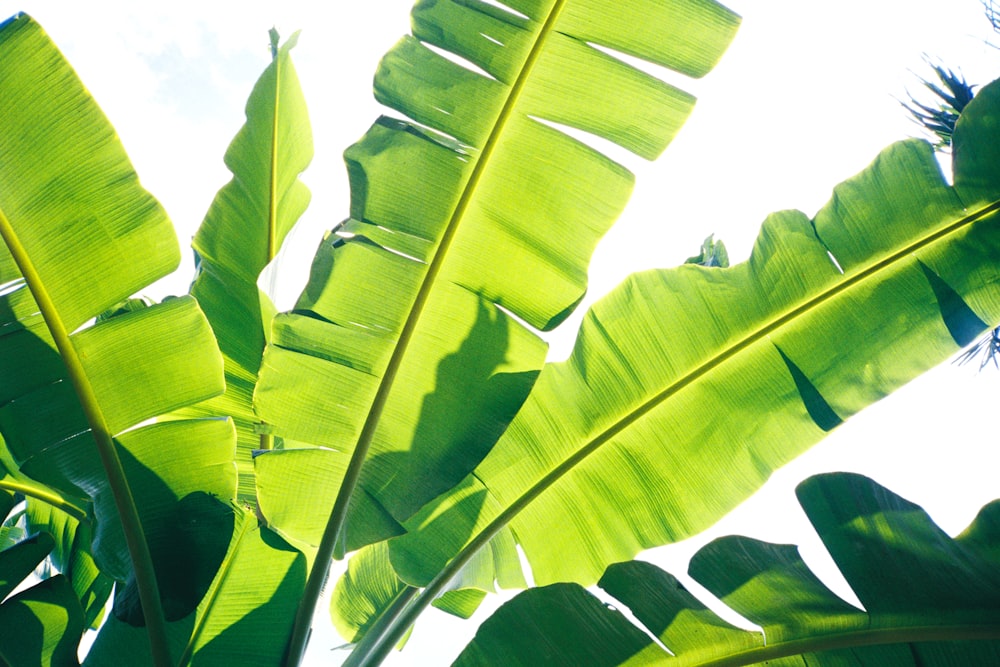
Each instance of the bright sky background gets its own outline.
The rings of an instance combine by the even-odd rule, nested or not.
[[[984,43],[994,37],[978,0],[844,0],[835,3],[795,0],[733,0],[727,4],[744,16],[743,28],[719,67],[706,80],[685,85],[701,99],[689,124],[655,165],[626,162],[638,172],[637,190],[626,213],[600,247],[592,263],[591,301],[635,270],[676,265],[695,252],[709,232],[725,240],[734,263],[747,257],[761,220],[771,211],[796,207],[811,215],[826,201],[833,186],[863,168],[889,142],[919,133],[896,101],[920,86],[914,73],[929,74],[921,59],[924,52],[962,70],[970,81],[984,83],[1000,75],[1000,51]],[[276,24],[283,36],[304,29],[294,57],[310,108],[317,156],[304,179],[313,191],[313,205],[292,237],[282,267],[281,293],[294,299],[320,234],[347,215],[348,195],[341,154],[381,112],[371,97],[371,77],[379,58],[408,28],[409,0],[368,0],[363,2],[237,1],[148,3],[60,0],[0,0],[0,15],[24,10],[37,18],[67,55],[119,132],[146,187],[164,203],[186,245],[217,190],[230,178],[221,156],[243,122],[243,106],[252,84],[269,60],[267,29]],[[758,495],[726,519],[712,534],[739,532],[774,541],[808,543],[810,533],[791,493],[795,483],[813,472],[842,469],[862,472],[925,507],[950,533],[961,531],[981,505],[999,495],[996,408],[1000,390],[1000,373],[945,366],[932,372],[847,423],[822,444],[778,474]],[[453,621],[434,611],[425,615],[408,647],[392,664],[439,665],[454,657],[474,631],[475,623]],[[310,649],[310,664],[328,664],[337,639],[317,627]],[[707,539],[698,539],[644,557],[675,564]],[[162,294],[184,292],[194,270],[188,261]],[[578,317],[553,342],[554,357],[567,354]],[[815,546],[806,546],[807,560],[822,562]]]

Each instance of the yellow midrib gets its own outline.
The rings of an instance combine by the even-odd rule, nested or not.
[[[275,78],[275,86],[273,96],[273,112],[271,128],[268,215],[268,228],[267,249],[265,267],[273,260],[277,253],[277,244],[278,191],[279,135],[280,93],[281,87],[281,49],[274,56]],[[259,438],[259,447],[263,450],[270,450],[273,446],[273,438],[271,434],[266,432],[261,432]],[[263,322],[264,327],[269,327],[269,322]]]
[[[443,266],[452,242],[477,190],[478,186],[519,100],[522,91],[543,49],[547,37],[554,29],[555,24],[567,0],[556,0],[531,49],[499,113],[488,138],[483,147],[441,238],[401,332],[383,379],[389,378],[390,384],[416,327],[424,306]]]
[[[278,197],[277,193],[278,183],[278,151],[281,74],[281,56],[280,51],[274,60],[275,70],[275,86],[273,98],[273,111],[271,131],[270,174],[269,191],[268,224],[267,263],[273,260],[277,251],[277,221]]]

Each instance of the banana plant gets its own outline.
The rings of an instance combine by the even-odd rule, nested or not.
[[[944,180],[929,143],[910,139],[887,148],[866,171],[835,188],[832,201],[812,219],[791,210],[769,216],[748,262],[726,269],[695,266],[638,274],[593,307],[587,315],[571,358],[545,367],[528,400],[491,452],[467,479],[404,523],[408,533],[389,541],[388,559],[404,586],[359,643],[359,661],[386,654],[430,601],[455,586],[490,591],[496,582],[509,587],[520,579],[520,546],[537,584],[560,582],[594,583],[610,563],[630,558],[642,549],[682,539],[706,528],[759,487],[775,469],[817,441],[851,415],[952,354],[1000,319],[997,263],[1000,174],[997,170],[1000,84],[982,90],[960,119],[954,138],[954,186]]]
[[[116,580],[115,604],[84,664],[297,664],[331,557],[365,546],[343,599],[393,586],[359,622],[352,662],[377,663],[431,602],[466,615],[495,583],[524,585],[516,545],[524,547],[539,581],[594,582],[609,562],[697,531],[758,487],[768,474],[854,412],[905,382],[1000,318],[996,257],[998,91],[990,86],[968,108],[955,132],[955,186],[943,182],[928,145],[910,141],[889,149],[871,169],[843,186],[815,220],[791,211],[769,218],[751,261],[728,269],[694,265],[636,276],[590,312],[571,360],[543,367],[545,348],[535,332],[557,326],[581,299],[592,247],[624,205],[633,180],[624,168],[563,130],[589,132],[651,159],[667,145],[693,105],[693,98],[603,52],[605,47],[700,77],[713,67],[735,32],[739,18],[710,0],[512,0],[504,7],[489,2],[421,0],[413,11],[413,30],[386,57],[374,78],[377,98],[409,119],[381,118],[346,155],[352,190],[350,216],[320,243],[309,283],[293,311],[273,317],[255,282],[309,197],[297,179],[312,152],[288,50],[272,38],[272,63],[250,97],[246,125],[226,155],[234,179],[218,196],[196,241],[201,269],[190,296],[152,305],[126,299],[176,265],[178,253],[166,216],[138,181],[106,120],[40,27],[22,15],[0,26],[0,75],[6,124],[0,130],[0,228],[8,254],[0,253],[0,436],[1,487],[67,511],[93,531],[89,552],[101,573]],[[438,55],[428,44],[464,59],[485,75]],[[567,560],[559,545],[573,543],[581,557]],[[708,242],[704,262],[725,262]],[[232,501],[256,498],[257,513]],[[83,576],[71,602],[87,596]]]
[[[452,51],[463,52],[506,82],[503,91],[481,76],[479,81],[465,79],[466,89],[458,100],[459,106],[474,102],[477,108],[485,100],[493,110],[485,116],[492,116],[490,127],[462,110],[456,119],[462,121],[459,125],[450,125],[448,119],[440,129],[450,130],[457,141],[442,139],[434,144],[449,149],[451,155],[474,165],[471,169],[458,168],[458,187],[455,188],[455,208],[448,223],[441,229],[442,249],[450,247],[459,231],[459,222],[467,217],[471,221],[466,228],[483,225],[497,211],[487,210],[485,215],[479,208],[494,209],[499,201],[495,192],[492,197],[478,195],[483,190],[477,186],[487,166],[505,176],[511,170],[510,157],[520,154],[539,155],[540,147],[549,151],[544,160],[535,157],[535,171],[530,174],[534,186],[554,178],[549,159],[560,152],[565,163],[589,164],[589,181],[616,184],[605,188],[609,195],[598,199],[599,204],[593,216],[582,215],[582,189],[570,192],[561,204],[576,211],[579,222],[585,223],[575,250],[567,255],[575,256],[569,265],[555,257],[551,245],[536,239],[536,248],[547,248],[548,260],[534,265],[530,261],[521,268],[532,269],[519,275],[521,282],[503,292],[496,276],[478,286],[459,283],[462,274],[443,259],[447,253],[434,251],[437,259],[430,261],[429,278],[422,283],[427,287],[417,291],[415,313],[404,327],[415,328],[426,300],[439,294],[452,293],[444,304],[450,310],[464,299],[467,302],[466,291],[473,295],[476,305],[472,326],[502,322],[499,341],[494,327],[487,326],[488,343],[509,357],[502,362],[508,382],[495,382],[480,393],[488,398],[490,391],[501,398],[496,410],[493,439],[522,400],[534,376],[534,369],[541,363],[542,345],[524,328],[518,328],[499,311],[491,312],[484,306],[509,300],[510,303],[502,303],[540,329],[553,325],[566,314],[573,303],[579,300],[583,287],[583,263],[599,232],[613,219],[616,210],[624,205],[624,197],[631,185],[630,176],[623,169],[562,135],[538,125],[529,113],[544,120],[571,124],[618,141],[633,150],[650,158],[660,151],[686,116],[693,99],[582,44],[584,39],[614,47],[619,47],[694,75],[702,75],[715,61],[735,27],[735,17],[711,3],[701,3],[696,12],[687,18],[690,25],[672,24],[673,30],[684,33],[691,25],[699,28],[701,34],[685,34],[679,44],[664,52],[654,42],[652,34],[603,34],[600,29],[595,32],[586,25],[596,8],[586,8],[582,2],[576,11],[563,11],[574,3],[555,2],[551,7],[523,7],[529,14],[518,14],[483,7],[472,7],[492,24],[489,28],[500,30],[505,39],[521,43],[504,51],[506,55],[514,55],[514,61],[503,62],[503,56],[495,60],[495,39],[483,49],[482,43],[470,51],[470,44],[451,44]],[[267,210],[268,238],[266,260],[272,257],[279,238],[287,230],[277,220],[286,189],[292,191],[290,208],[282,217],[293,221],[305,203],[294,177],[297,169],[282,169],[282,175],[291,174],[292,179],[283,182],[277,176],[275,167],[279,153],[276,147],[279,138],[284,138],[277,113],[282,81],[290,80],[279,75],[287,61],[287,46],[279,59],[278,49],[273,45],[274,67],[271,74],[273,81],[263,81],[260,88],[266,92],[275,91],[272,97],[259,105],[265,113],[271,112],[269,141],[253,141],[254,128],[258,127],[248,110],[247,134],[252,139],[241,143],[239,136],[230,153],[236,157],[230,162],[235,175],[233,187],[223,190],[195,245],[201,255],[201,272],[192,291],[201,298],[209,312],[216,314],[215,331],[227,355],[229,413],[239,419],[247,416],[245,399],[247,381],[252,383],[253,350],[259,347],[259,337],[250,339],[251,354],[243,355],[233,348],[225,348],[238,340],[229,333],[234,303],[251,312],[252,319],[260,323],[259,327],[247,327],[249,331],[266,328],[267,312],[259,314],[255,304],[248,306],[244,297],[257,289],[248,289],[248,281],[255,280],[261,266],[250,252],[252,266],[242,275],[239,260],[244,260],[240,252],[229,252],[226,237],[233,234],[218,233],[221,231],[232,232],[232,220],[246,217],[247,210],[236,210],[236,215],[227,215],[266,189],[259,186],[265,182],[267,186],[263,201],[255,200],[249,208],[255,207]],[[127,640],[128,632],[121,620],[145,624],[151,639],[151,654],[154,662],[165,664],[171,658],[168,643],[176,644],[174,626],[164,627],[187,617],[184,612],[190,612],[190,604],[183,611],[171,610],[157,598],[156,578],[150,556],[140,550],[144,547],[149,551],[142,533],[143,523],[134,507],[129,515],[128,497],[131,494],[124,469],[116,472],[115,465],[106,466],[105,474],[85,475],[74,470],[72,478],[63,480],[60,475],[65,475],[69,464],[53,464],[43,458],[29,461],[23,447],[19,448],[16,429],[9,428],[11,457],[20,472],[41,480],[83,503],[92,502],[101,521],[95,521],[99,531],[111,523],[104,520],[108,494],[100,494],[105,477],[125,491],[109,494],[119,501],[125,537],[132,548],[132,558],[142,611],[130,613],[130,591],[128,588],[116,600],[116,616],[103,628],[90,662],[98,664],[107,654],[114,654],[114,647],[132,646],[131,651],[138,650]],[[156,451],[168,451],[163,445],[189,424],[202,424],[215,429],[216,433],[202,434],[208,439],[210,434],[216,442],[224,445],[231,440],[232,423],[212,420],[175,419],[206,408],[210,413],[217,407],[203,402],[219,391],[218,384],[162,406],[163,410],[140,415],[146,418],[169,411],[171,421],[125,432],[101,423],[102,415],[98,401],[89,399],[87,385],[94,380],[87,376],[86,369],[79,371],[73,367],[75,349],[71,341],[60,340],[60,328],[67,328],[59,316],[69,319],[66,314],[45,312],[45,303],[40,304],[48,332],[54,339],[60,361],[70,366],[69,378],[74,384],[91,428],[97,435],[98,443],[113,451],[120,442],[136,440],[135,451],[142,451],[142,456],[136,456],[136,470],[132,476],[143,478],[143,489],[151,496],[160,495],[155,504],[158,509],[163,499],[171,494],[160,491],[157,481],[180,498],[178,490],[186,486],[208,490],[224,498],[233,495],[224,474],[213,482],[191,474],[192,471],[205,470],[207,475],[220,472],[219,447],[210,448],[203,443],[188,448],[197,453],[193,458],[163,462],[164,470],[150,470],[152,474],[143,478],[147,466]],[[579,91],[567,90],[563,84],[553,87],[553,82],[579,65],[573,61],[582,59],[610,84],[612,93],[629,94],[644,104],[645,126],[637,131],[631,118],[628,119],[605,101],[601,113],[594,114],[595,109],[580,106],[593,101],[580,98]],[[122,308],[117,317],[98,317],[97,325],[84,329],[83,337],[90,331],[108,331],[108,336],[125,328],[127,322],[148,322],[154,315],[194,303],[186,299],[148,307],[138,303]],[[456,69],[443,61],[435,63],[430,52],[415,40],[404,41],[394,55],[389,56],[384,72],[399,71],[398,64],[434,64],[437,76],[456,77]],[[418,119],[427,120],[428,109],[419,99],[406,99],[405,88],[413,88],[413,82],[391,74],[378,79],[385,84],[381,89],[385,101],[395,97],[396,105]],[[447,24],[468,19],[448,9],[443,15],[431,2],[417,8],[419,15],[423,11],[423,28],[415,31],[425,39],[434,42],[432,31]],[[247,158],[247,144],[255,144],[254,148],[264,145],[270,148],[269,161],[264,161],[262,169],[241,170],[240,158]],[[470,244],[472,251],[448,253],[448,257],[458,257],[452,264],[471,261],[483,241],[510,243],[495,233]],[[209,355],[215,354],[212,364],[188,350],[181,349],[191,366],[209,370],[219,369],[217,353],[206,345],[201,346]],[[190,546],[210,553],[209,562],[216,566],[220,543],[218,540],[209,546],[198,541],[198,535],[187,536],[192,541]],[[361,236],[349,223],[339,230],[338,238],[342,242],[354,237],[378,239],[379,230],[370,231],[367,237]],[[555,289],[543,299],[531,293],[534,280],[547,278]],[[449,484],[438,482],[430,491],[408,497],[413,512],[423,501]],[[136,280],[128,292],[122,289],[114,293],[115,299],[107,298],[102,307],[108,309],[145,283]],[[34,280],[32,275],[25,275],[28,288],[37,301],[46,287],[43,280]],[[127,576],[125,566],[102,562],[102,568],[120,580]],[[23,273],[36,249],[28,248],[23,257],[15,256],[14,262]],[[210,580],[205,576],[193,578],[205,580],[197,585],[198,591],[190,600],[207,595],[217,583],[214,580],[206,589],[202,584]],[[203,519],[209,526],[226,522],[213,514],[218,508],[200,510],[205,512]],[[166,528],[153,536],[153,541],[166,542],[168,535],[176,540],[178,533]],[[21,17],[11,24],[15,27],[40,33],[30,21]],[[450,474],[457,479],[481,456],[474,455],[459,470]],[[197,515],[199,504],[197,496],[184,506],[185,512]],[[129,347],[134,352],[147,349],[146,341],[131,340]],[[285,327],[285,343],[301,334],[295,327]],[[218,576],[227,575],[230,551],[223,557]],[[204,596],[198,605],[195,624],[203,624]],[[192,311],[202,334],[206,331],[200,311]],[[432,291],[438,273],[444,271],[446,279],[439,283],[446,286]],[[397,347],[396,359],[401,359],[409,343],[405,335],[403,345]],[[512,136],[518,150],[510,150],[500,139]],[[134,433],[150,434],[145,450],[138,445],[143,444]],[[161,276],[161,266],[150,270],[146,281]],[[52,160],[53,168],[58,169],[75,160]],[[205,337],[187,335],[184,339],[192,344],[202,342]],[[13,232],[5,237],[11,250],[17,250]],[[490,381],[497,379],[496,364],[486,370]],[[507,218],[522,213],[524,205],[505,212]],[[84,324],[85,318],[74,312],[73,327]],[[187,643],[183,659],[189,658],[196,643]],[[358,219],[370,224],[369,211],[361,210]],[[100,548],[94,550],[99,562],[109,557]],[[108,542],[98,533],[94,544],[103,547]],[[149,200],[155,209],[155,202],[141,189],[137,197]],[[420,253],[419,242],[402,248]],[[52,412],[67,411],[64,405],[55,403]],[[116,428],[131,428],[136,422],[115,424]],[[303,165],[309,159],[299,160],[293,155],[292,165]],[[73,148],[88,150],[89,146],[67,142]],[[156,211],[157,222],[166,222],[162,211]],[[536,193],[535,198],[552,195],[552,190]],[[659,23],[666,24],[666,12],[660,12]],[[190,634],[191,642],[196,642],[200,629]],[[490,159],[469,154],[482,150]],[[137,374],[149,379],[146,369],[139,368]],[[161,576],[166,567],[163,562],[156,568]],[[155,393],[157,383],[150,383],[149,394]],[[124,404],[125,389],[116,399]],[[59,61],[58,55],[51,56],[53,49],[48,48],[52,61]],[[374,539],[384,536],[376,527]],[[699,44],[699,36],[713,38]],[[56,440],[55,453],[64,441]],[[230,437],[222,437],[222,429],[230,432]],[[125,367],[116,367],[115,372],[124,373]],[[545,19],[533,26],[531,19]],[[151,252],[146,255],[155,260],[157,253]],[[47,375],[37,382],[52,381]],[[48,448],[42,452],[49,457],[52,453]],[[456,397],[445,397],[454,405]],[[191,500],[190,493],[179,502]],[[243,281],[235,290],[230,285]],[[320,269],[324,268],[322,260],[316,262]],[[56,131],[51,132],[53,139],[59,138]],[[100,309],[93,309],[94,316],[100,314]],[[436,333],[441,334],[441,325],[438,323]],[[461,248],[461,240],[455,241],[455,246]],[[528,85],[533,74],[535,85]],[[156,398],[163,398],[163,392],[156,393]],[[58,434],[62,435],[70,430],[67,427]],[[365,161],[363,155],[358,160],[359,165]],[[522,176],[519,185],[527,185]],[[117,199],[105,196],[105,202]],[[117,147],[120,161],[124,156]],[[253,239],[245,246],[254,247]],[[147,243],[152,234],[141,240]],[[466,216],[467,209],[476,214]],[[58,360],[51,365],[59,369]],[[446,322],[450,330],[454,322]],[[183,378],[189,385],[192,378]],[[86,94],[80,95],[87,104]],[[56,63],[67,70],[63,62]],[[255,177],[266,174],[264,180]],[[364,456],[354,458],[363,462]],[[225,536],[229,531],[218,531]],[[515,338],[514,344],[506,339]],[[395,370],[387,374],[394,377]],[[382,386],[389,387],[391,380]]]
[[[830,555],[862,604],[862,610],[832,593],[802,560],[797,548],[736,536],[721,537],[702,548],[691,560],[690,577],[759,629],[751,631],[728,624],[688,592],[673,576],[648,562],[632,561],[611,565],[597,584],[607,596],[602,601],[577,584],[555,584],[520,594],[485,621],[454,665],[588,665],[599,666],[652,664],[729,666],[767,664],[926,666],[962,664],[995,664],[1000,658],[1000,540],[1000,500],[986,505],[966,531],[953,539],[936,526],[923,509],[859,474],[833,473],[810,478],[797,487],[798,500]],[[620,612],[622,607],[631,611],[635,624]]]
[[[534,330],[549,330],[562,321],[584,295],[587,262],[596,242],[624,207],[634,179],[625,168],[563,132],[565,126],[597,135],[648,159],[660,154],[688,115],[693,97],[597,49],[605,46],[696,77],[709,72],[734,34],[738,17],[711,0],[632,1],[518,0],[503,7],[484,2],[417,2],[412,14],[413,34],[402,39],[383,59],[374,81],[376,99],[413,120],[379,119],[362,140],[345,153],[352,190],[350,217],[320,245],[306,289],[292,312],[276,317],[254,396],[254,408],[275,436],[324,448],[287,448],[255,457],[259,507],[269,524],[288,536],[314,546],[318,552],[300,611],[289,664],[297,664],[332,557],[395,536],[424,503],[455,485],[482,459],[526,398],[547,350]],[[483,70],[481,75],[431,50],[441,48]],[[302,517],[302,506],[324,509],[315,517]]]

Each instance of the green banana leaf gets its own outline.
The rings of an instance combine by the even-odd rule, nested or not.
[[[226,381],[226,394],[181,412],[193,416],[223,415],[232,417],[236,426],[240,500],[253,502],[255,495],[251,452],[262,444],[251,400],[274,309],[269,297],[256,286],[261,271],[275,257],[283,241],[310,201],[310,192],[297,176],[307,167],[313,156],[311,129],[305,103],[290,53],[297,40],[297,32],[279,48],[277,32],[272,31],[272,60],[256,83],[246,105],[246,121],[225,154],[225,162],[234,178],[219,191],[193,241],[198,272],[189,292],[197,298],[211,325],[223,355]]]
[[[727,269],[689,266],[635,275],[589,311],[570,360],[545,367],[527,403],[489,455],[464,482],[429,505],[405,525],[410,532],[389,542],[392,566],[408,585],[429,587],[379,641],[383,648],[471,561],[481,589],[488,590],[504,571],[520,566],[515,542],[524,550],[537,584],[565,581],[592,584],[608,564],[633,557],[639,550],[677,540],[707,527],[759,487],[775,469],[809,447],[846,418],[946,358],[1000,318],[998,197],[1000,193],[1000,84],[993,83],[970,104],[955,130],[954,188],[943,180],[930,145],[912,139],[889,147],[868,169],[835,189],[832,201],[812,219],[791,210],[768,217],[749,261]]]
[[[421,0],[412,11],[412,32],[387,53],[374,78],[376,98],[412,120],[379,119],[362,140],[345,153],[352,190],[350,217],[320,244],[309,282],[293,312],[276,316],[254,399],[258,415],[282,438],[328,447],[329,469],[348,470],[341,504],[361,481],[349,513],[384,514],[383,528],[376,532],[351,515],[339,548],[350,550],[401,532],[399,525],[430,499],[459,482],[484,456],[522,403],[544,360],[545,346],[531,329],[551,329],[564,319],[583,296],[587,262],[595,244],[624,206],[634,181],[629,171],[555,127],[564,125],[608,139],[648,159],[662,151],[689,113],[694,98],[602,52],[592,44],[621,51],[696,77],[709,71],[733,36],[739,19],[711,0],[534,0],[508,3],[509,9],[477,0],[444,2]],[[289,476],[314,464],[310,454],[289,452],[265,474]],[[330,478],[320,491],[296,495],[299,506],[330,511],[327,487],[341,482]],[[290,530],[272,517],[269,494],[258,492],[261,511],[277,529]],[[470,63],[468,69],[431,49],[440,48]],[[317,535],[296,535],[297,539],[315,544]]]
[[[20,473],[5,448],[0,447],[0,489],[10,489],[25,500],[24,511],[26,534],[46,533],[54,537],[55,544],[45,563],[68,579],[83,608],[86,626],[95,630],[103,618],[104,608],[113,588],[114,580],[99,570],[92,554],[92,505],[88,500],[60,492]],[[99,315],[97,321],[148,306],[143,300],[134,299],[122,303],[120,309]],[[0,514],[5,506],[0,505]]]
[[[41,532],[21,540],[6,548],[0,547],[0,664],[15,666],[24,665],[77,665],[76,646],[86,626],[83,612],[72,587],[64,575],[56,575],[27,587],[21,585],[46,558],[57,544],[50,533]],[[0,523],[6,524],[10,512],[16,504],[14,494],[0,490]],[[23,589],[13,593],[19,587]]]
[[[188,569],[187,585],[197,587],[199,604],[190,613],[167,624],[167,636],[177,665],[278,665],[287,645],[295,610],[306,576],[306,557],[268,529],[260,527],[253,512],[235,505],[227,505],[202,493],[193,493],[179,503],[192,538],[187,543],[189,551],[175,553],[178,569]],[[129,665],[139,667],[151,664],[149,644],[142,629],[129,624],[113,613],[102,627],[84,662],[88,667]],[[204,561],[214,562],[218,568],[188,568]],[[192,581],[192,577],[208,573],[208,580]]]
[[[12,459],[8,450],[0,440],[0,498],[14,498],[27,501],[25,505],[30,505],[37,500],[39,506],[46,505],[77,521],[89,521],[92,507],[88,500],[61,493],[22,474]],[[65,534],[61,529],[51,530],[38,524],[34,527],[41,532],[48,532],[54,536]],[[61,539],[57,537],[56,549],[62,549],[65,545],[61,544]],[[0,503],[0,511],[6,506]],[[29,513],[25,506],[25,514]]]
[[[114,580],[99,570],[91,552],[91,526],[89,521],[81,521],[64,511],[34,498],[28,498],[26,502],[28,526],[31,533],[45,532],[55,537],[54,549],[49,556],[49,563],[69,581],[84,611],[86,628],[96,629],[103,618],[104,607],[112,591]]]
[[[186,576],[205,577],[211,574],[170,570],[174,551],[186,548],[178,501],[196,489],[229,499],[235,492],[233,424],[222,420],[179,420],[148,425],[148,421],[223,392],[223,362],[209,324],[193,297],[175,298],[147,308],[122,307],[123,314],[106,316],[133,293],[176,268],[180,253],[171,224],[158,202],[142,188],[112,127],[41,27],[21,13],[0,25],[0,77],[4,84],[0,138],[0,235],[5,243],[0,253],[0,323],[0,427],[5,449],[3,460],[13,462],[16,472],[50,490],[52,496],[93,502],[93,557],[101,572],[123,583],[115,610],[134,623],[148,623],[149,634],[163,662],[163,615],[184,615],[199,602],[190,586],[177,585]],[[129,608],[136,589],[142,591],[143,614]]]
[[[803,562],[796,548],[731,535],[714,541],[695,554],[689,567],[692,578],[761,630],[745,630],[726,623],[685,590],[674,577],[649,563],[633,561],[610,566],[598,584],[615,602],[604,604],[578,585],[560,584],[520,594],[486,621],[455,664],[460,666],[483,665],[743,665],[747,664],[913,666],[998,664],[1000,653],[1000,501],[987,505],[968,529],[954,540],[939,529],[921,508],[860,475],[835,473],[812,477],[797,488],[800,503],[838,567],[865,608],[855,608],[827,589]],[[627,607],[638,626],[617,610]]]
[[[388,562],[388,548],[384,541],[361,549],[349,559],[347,569],[334,588],[330,602],[331,621],[338,632],[348,642],[356,642],[360,640],[379,616],[381,611],[392,606],[394,602],[407,587],[396,575]]]
[[[208,324],[192,298],[176,299],[81,328],[90,319],[176,267],[180,255],[169,221],[157,202],[142,189],[110,125],[40,27],[23,14],[6,22],[0,30],[0,47],[6,102],[0,148],[6,157],[0,168],[0,209],[5,247],[0,258],[0,283],[8,286],[0,302],[5,332],[0,341],[3,362],[0,384],[0,427],[10,453],[23,474],[67,493],[95,499],[106,486],[104,473],[92,450],[97,424],[110,435],[138,446],[163,425],[133,429],[140,422],[218,393],[222,388],[221,361]],[[103,570],[123,580],[128,570],[123,550],[114,548],[115,539],[102,540],[102,531],[114,530],[115,521],[97,524],[97,555]],[[170,427],[176,448],[203,429],[218,430],[205,422],[178,422]]]

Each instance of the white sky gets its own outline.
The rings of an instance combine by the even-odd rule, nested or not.
[[[701,99],[689,124],[655,165],[627,162],[638,172],[637,190],[627,211],[599,248],[592,265],[591,301],[635,269],[675,265],[694,253],[709,232],[725,241],[735,262],[746,258],[760,223],[770,211],[796,207],[812,215],[826,200],[833,186],[861,169],[889,142],[918,133],[896,100],[918,86],[912,71],[929,74],[920,58],[924,52],[962,69],[970,81],[985,83],[1000,74],[1000,52],[983,42],[992,36],[978,0],[842,0],[836,3],[796,0],[733,0],[727,4],[744,16],[744,25],[721,65],[705,80],[686,86]],[[341,154],[381,112],[371,97],[371,77],[379,58],[407,29],[410,0],[369,0],[365,2],[237,1],[149,3],[58,0],[0,0],[3,17],[21,9],[33,15],[59,44],[117,128],[146,187],[165,203],[186,245],[217,189],[229,179],[221,156],[243,121],[243,106],[253,83],[269,60],[267,29],[276,24],[283,36],[304,29],[294,56],[310,108],[318,157],[303,178],[313,191],[313,205],[292,237],[283,270],[282,294],[295,296],[320,233],[347,215],[348,196]],[[863,472],[925,507],[951,533],[961,530],[980,506],[996,496],[997,430],[993,417],[1000,388],[1000,373],[944,366],[850,421],[814,450],[777,474],[764,490],[726,519],[715,533],[741,532],[776,541],[802,542],[808,534],[791,492],[796,482],[815,471],[844,469]],[[408,647],[392,664],[442,664],[459,652],[476,626],[432,612],[423,619]],[[338,640],[317,627],[310,650],[310,664],[326,664]],[[554,341],[554,355],[567,353],[578,317]],[[193,271],[189,260],[166,290],[184,292]],[[693,550],[693,540],[651,557],[674,559]]]

